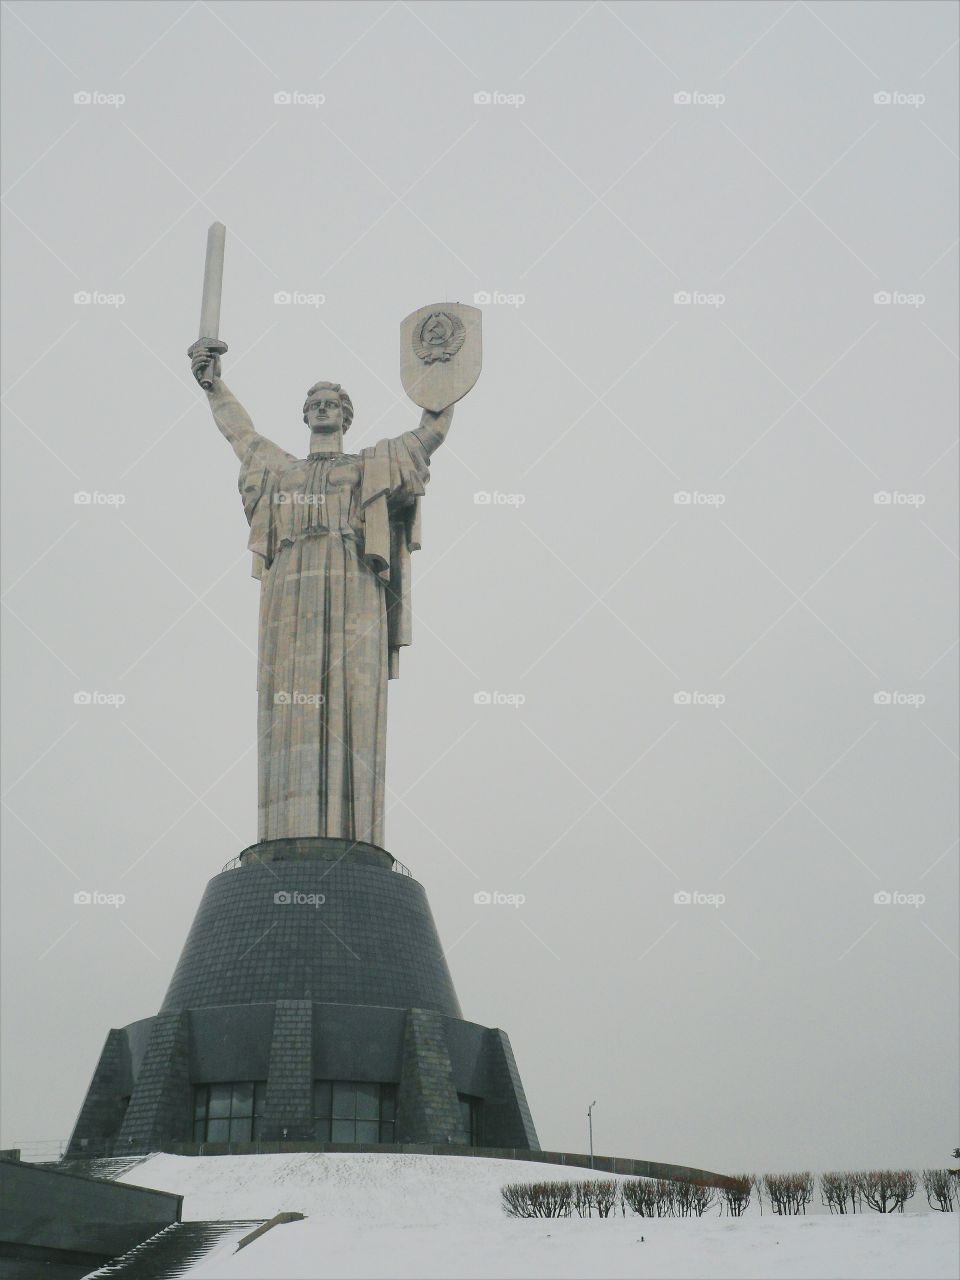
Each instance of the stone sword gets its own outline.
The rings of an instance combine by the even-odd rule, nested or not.
[[[198,342],[191,346],[189,353],[192,357],[202,351],[209,352],[212,357],[218,357],[228,350],[227,344],[220,340],[219,331],[226,229],[224,224],[215,221],[208,230]],[[207,392],[213,388],[216,359],[211,359],[210,373],[200,380],[200,384]]]

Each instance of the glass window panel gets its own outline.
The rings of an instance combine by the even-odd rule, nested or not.
[[[396,1086],[393,1084],[384,1084],[380,1086],[381,1094],[381,1110],[380,1114],[383,1121],[391,1121],[395,1120],[396,1110]]]
[[[316,1140],[320,1142],[327,1142],[331,1140],[331,1128],[332,1122],[329,1117],[317,1117],[314,1122],[314,1135]]]
[[[230,1123],[228,1119],[210,1119],[207,1125],[207,1140],[211,1142],[227,1142],[229,1139],[229,1129]]]
[[[315,1081],[314,1086],[314,1116],[319,1117],[329,1117],[331,1113],[331,1081]]]
[[[458,1098],[460,1119],[460,1132],[457,1138],[458,1142],[462,1141],[473,1146],[480,1146],[480,1122],[482,1107],[482,1100],[478,1098],[460,1094]]]
[[[394,1136],[395,1126],[393,1121],[385,1121],[380,1123],[380,1130],[379,1141],[382,1143],[393,1143],[395,1140]]]
[[[339,1120],[335,1119],[332,1123],[332,1141],[337,1142],[341,1142],[352,1143],[356,1141],[356,1126],[354,1120]]]
[[[252,1129],[252,1139],[255,1140],[259,1139],[262,1135],[262,1129],[263,1121],[261,1117],[254,1117]]]
[[[248,1117],[253,1114],[253,1099],[254,1087],[252,1082],[237,1082],[233,1084],[232,1107],[232,1116]]]
[[[376,1144],[379,1139],[379,1123],[375,1120],[358,1120],[356,1126],[356,1141],[360,1143],[371,1143]]]
[[[210,1117],[222,1118],[229,1117],[232,1092],[232,1086],[228,1084],[211,1084],[209,1088],[209,1108],[208,1113]]]
[[[203,1142],[205,1138],[205,1121],[201,1119],[194,1122],[193,1133],[193,1138],[195,1142]]]
[[[356,1099],[356,1085],[352,1082],[333,1082],[333,1116],[337,1118],[348,1118],[352,1119],[355,1115]]]
[[[254,1086],[254,1116],[262,1116],[265,1108],[266,1090],[266,1082],[256,1082]]]
[[[230,1123],[230,1142],[249,1142],[251,1138],[252,1127],[252,1119],[249,1117],[238,1118],[232,1119]]]
[[[358,1119],[373,1120],[379,1119],[380,1087],[377,1083],[357,1083],[356,1088],[356,1114]]]
[[[206,1114],[207,1094],[207,1090],[206,1086],[197,1086],[194,1092],[194,1118],[199,1119],[204,1118]]]

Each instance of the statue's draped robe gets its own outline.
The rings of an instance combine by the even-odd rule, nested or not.
[[[428,429],[420,428],[355,454],[312,455],[301,461],[258,434],[252,437],[242,460],[239,485],[248,521],[254,574],[261,582],[258,676],[259,839],[317,835],[341,837],[383,845],[387,680],[398,673],[399,647],[410,643],[409,556],[419,545],[419,501],[429,477]]]

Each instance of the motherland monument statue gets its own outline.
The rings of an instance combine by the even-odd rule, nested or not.
[[[354,453],[344,452],[344,436],[355,418],[352,400],[340,383],[320,380],[308,389],[301,413],[310,434],[307,456],[298,458],[262,435],[221,378],[221,357],[227,349],[218,334],[225,230],[215,223],[208,238],[200,337],[189,349],[193,375],[206,392],[217,426],[241,462],[239,485],[249,529],[254,575],[261,583],[258,659],[258,776],[260,841],[325,835],[384,846],[385,753],[388,679],[399,676],[399,648],[411,644],[410,555],[420,547],[420,501],[428,481],[431,455],[447,438],[455,402],[473,386],[480,372],[480,313],[475,308],[446,303],[419,309],[401,327],[401,375],[406,391],[423,410],[419,427]]]
[[[385,748],[388,680],[399,675],[399,649],[411,643],[411,555],[420,545],[420,510],[433,454],[448,435],[453,405],[475,385],[481,366],[480,312],[454,302],[421,307],[401,322],[401,383],[422,412],[419,426],[350,454],[343,446],[355,409],[341,384],[323,379],[309,385],[301,411],[310,438],[301,458],[262,435],[220,376],[226,345],[218,336],[226,228],[217,222],[209,230],[199,338],[188,348],[193,374],[207,394],[216,424],[240,460],[239,484],[260,593],[258,666],[258,838],[209,879],[158,1012],[109,1031],[69,1142],[70,1157],[167,1150],[187,1154],[254,1154],[285,1149],[460,1151],[488,1147],[533,1151],[540,1145],[507,1032],[465,1020],[424,887],[384,845]]]

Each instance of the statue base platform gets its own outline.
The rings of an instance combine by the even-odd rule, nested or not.
[[[477,1145],[540,1150],[507,1034],[463,1019],[424,889],[387,851],[368,844],[319,837],[301,838],[253,844],[208,883],[159,1013],[109,1033],[67,1150],[70,1156],[140,1153],[184,1142],[314,1141]]]

